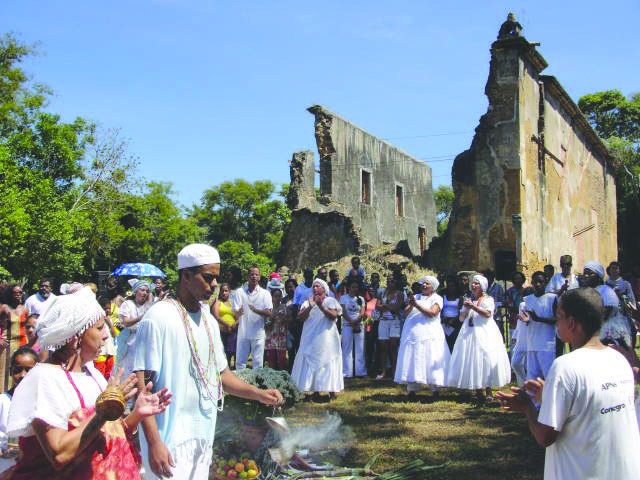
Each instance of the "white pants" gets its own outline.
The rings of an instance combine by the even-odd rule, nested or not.
[[[517,384],[520,386],[522,386],[527,378],[527,352],[523,350],[514,349],[511,360],[511,365],[512,369],[516,376]]]
[[[242,338],[239,336],[237,340],[236,357],[236,370],[241,370],[246,368],[249,352],[252,356],[252,369],[262,368],[263,364],[265,344],[265,337],[263,336],[251,339],[247,338]]]
[[[344,326],[343,324],[341,343],[342,349],[343,377],[353,377],[353,363],[352,354],[354,350],[354,343],[355,345],[355,376],[366,376],[367,374],[364,355],[364,343],[365,335],[362,326],[360,332],[354,334],[351,326]]]
[[[529,351],[527,354],[527,379],[535,379],[539,377],[545,379],[548,372],[555,358],[555,351]]]
[[[400,338],[402,328],[400,320],[396,319],[392,320],[387,320],[381,319],[379,323],[378,334],[378,340],[388,340],[391,338]]]

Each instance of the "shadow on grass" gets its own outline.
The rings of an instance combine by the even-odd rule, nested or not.
[[[496,407],[478,406],[473,403],[469,394],[451,389],[443,389],[437,399],[428,391],[420,391],[415,402],[408,402],[403,388],[388,382],[352,380],[338,400],[327,405],[308,405],[294,409],[292,416],[302,422],[329,411],[338,413],[355,434],[356,440],[342,464],[348,466],[363,466],[376,452],[381,454],[376,470],[381,472],[401,466],[419,457],[430,466],[449,462],[445,469],[431,471],[429,479],[467,479],[471,480],[508,479],[530,480],[543,478],[544,450],[536,445],[529,432],[523,417],[505,412]]]

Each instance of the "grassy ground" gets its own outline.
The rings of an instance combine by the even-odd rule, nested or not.
[[[497,407],[476,407],[467,395],[451,390],[444,390],[436,401],[428,391],[419,392],[416,402],[408,402],[402,388],[389,382],[378,382],[367,379],[355,379],[346,383],[345,390],[338,399],[330,403],[303,403],[287,413],[289,422],[294,425],[306,422],[327,412],[336,412],[342,417],[344,424],[353,429],[355,440],[340,464],[347,466],[364,466],[374,454],[381,454],[375,469],[384,471],[419,458],[432,465],[449,462],[444,469],[434,471],[430,477],[436,479],[542,479],[544,450],[536,445],[528,431],[524,417],[504,412]]]

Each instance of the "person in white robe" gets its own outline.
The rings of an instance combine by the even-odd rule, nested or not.
[[[438,280],[432,276],[426,276],[419,281],[423,293],[409,296],[409,302],[405,310],[406,319],[401,338],[394,382],[401,384],[406,384],[409,396],[414,396],[416,391],[423,386],[429,386],[437,393],[436,387],[445,386],[450,355],[443,328],[440,319],[440,314],[443,304],[443,298],[435,292],[439,286]]]
[[[511,378],[511,369],[509,359],[498,327],[493,319],[493,315],[495,307],[493,298],[485,293],[489,283],[483,275],[475,275],[472,280],[472,292],[475,299],[465,299],[460,315],[460,319],[463,324],[452,353],[447,380],[447,386],[463,389],[475,390],[480,401],[491,400],[491,388],[500,387],[509,383]]]
[[[299,349],[294,362],[291,376],[300,391],[313,394],[317,400],[320,392],[328,392],[333,399],[344,387],[342,358],[340,337],[336,325],[336,318],[343,312],[338,300],[329,296],[330,289],[327,283],[317,277],[312,283],[312,295],[302,305],[297,317],[304,322]]]

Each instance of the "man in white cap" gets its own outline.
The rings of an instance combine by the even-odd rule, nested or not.
[[[133,366],[142,385],[146,378],[153,378],[154,390],[168,387],[176,393],[173,403],[163,414],[143,423],[143,434],[140,438],[145,471],[144,478],[153,479],[174,476],[181,479],[208,479],[217,414],[222,408],[223,389],[229,394],[271,405],[282,404],[282,396],[278,390],[261,390],[238,379],[228,367],[217,323],[211,316],[208,306],[202,303],[210,298],[217,285],[220,268],[220,258],[216,249],[206,244],[191,244],[182,249],[178,255],[179,282],[176,299],[167,299],[156,303],[147,313],[138,326],[136,355]]]

